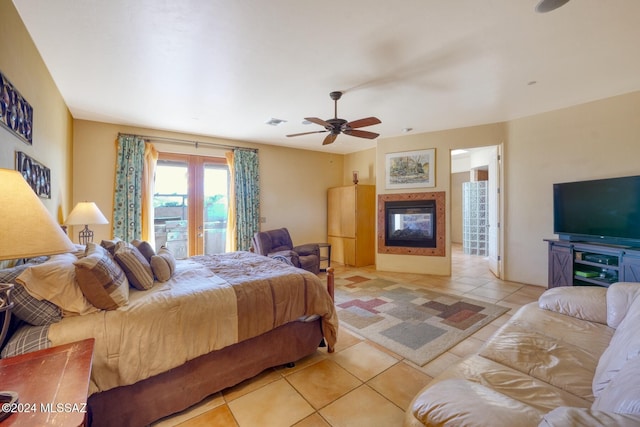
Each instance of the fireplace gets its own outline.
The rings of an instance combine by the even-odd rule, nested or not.
[[[378,252],[388,254],[439,256],[445,256],[445,192],[421,192],[419,193],[387,194],[378,196]]]
[[[390,201],[385,203],[385,246],[413,247],[436,248],[436,237],[435,204],[435,200],[414,200],[410,201]]]

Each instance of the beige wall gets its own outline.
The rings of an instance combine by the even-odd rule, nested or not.
[[[295,244],[326,241],[326,190],[331,187],[342,185],[343,156],[274,146],[261,145],[183,134],[81,120],[74,120],[74,203],[84,200],[95,201],[111,222],[113,207],[113,185],[115,177],[115,142],[119,132],[160,137],[174,138],[237,146],[254,147],[259,149],[261,200],[261,216],[267,219],[261,226],[263,230],[285,227],[289,229]],[[203,147],[196,148],[160,143],[154,143],[160,151],[177,152],[224,157],[224,150]],[[99,226],[95,225],[93,229],[97,240],[111,237],[111,225]]]
[[[505,194],[505,277],[509,280],[547,286],[547,246],[543,239],[553,237],[552,184],[558,182],[614,177],[640,174],[640,91],[570,108],[511,121],[506,126],[508,144],[504,148]],[[598,203],[596,194],[593,203]]]
[[[0,168],[15,169],[15,151],[22,151],[35,159],[51,170],[52,199],[41,199],[49,211],[61,222],[70,210],[72,177],[71,173],[72,119],[67,107],[11,1],[0,1],[0,69],[33,108],[34,112],[33,137],[33,145],[28,145],[4,127],[0,127]]]
[[[505,124],[500,123],[435,132],[410,135],[394,138],[379,139],[378,143],[376,161],[376,182],[378,194],[390,194],[425,191],[430,192],[444,191],[446,195],[446,253],[445,257],[433,256],[402,255],[388,254],[377,254],[376,265],[378,270],[408,272],[447,275],[451,275],[451,215],[451,194],[450,190],[451,174],[451,161],[450,150],[458,148],[469,148],[501,144],[504,140]],[[427,188],[395,189],[391,190],[385,189],[385,159],[387,153],[392,153],[432,148],[436,148],[436,187]]]
[[[365,150],[345,155],[344,158],[344,168],[343,181],[341,185],[352,185],[353,181],[353,171],[358,171],[358,176],[359,184],[366,185],[376,185],[376,148],[375,148]]]

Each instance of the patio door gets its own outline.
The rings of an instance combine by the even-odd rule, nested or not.
[[[160,153],[156,171],[154,202],[154,216],[156,247],[166,245],[178,259],[195,255],[221,253],[225,251],[227,220],[229,172],[224,158],[189,155]]]

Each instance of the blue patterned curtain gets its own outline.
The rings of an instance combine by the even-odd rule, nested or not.
[[[236,214],[236,238],[237,250],[249,250],[253,235],[259,231],[260,202],[259,179],[259,165],[257,152],[243,149],[235,149],[233,159],[234,183]]]
[[[142,238],[142,215],[143,183],[145,155],[145,142],[142,138],[132,135],[119,135],[117,143],[117,151],[114,207],[113,236],[128,241]]]

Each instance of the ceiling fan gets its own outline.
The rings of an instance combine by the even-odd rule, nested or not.
[[[334,100],[334,118],[325,120],[314,117],[306,117],[305,120],[323,126],[326,130],[298,133],[285,136],[291,137],[317,133],[331,132],[323,140],[323,145],[327,145],[333,143],[339,134],[343,133],[351,136],[363,138],[374,139],[378,137],[378,133],[371,132],[357,129],[364,127],[382,123],[377,117],[370,117],[348,122],[345,120],[337,117],[337,102],[341,97],[344,92],[338,91],[330,92],[331,99]]]

